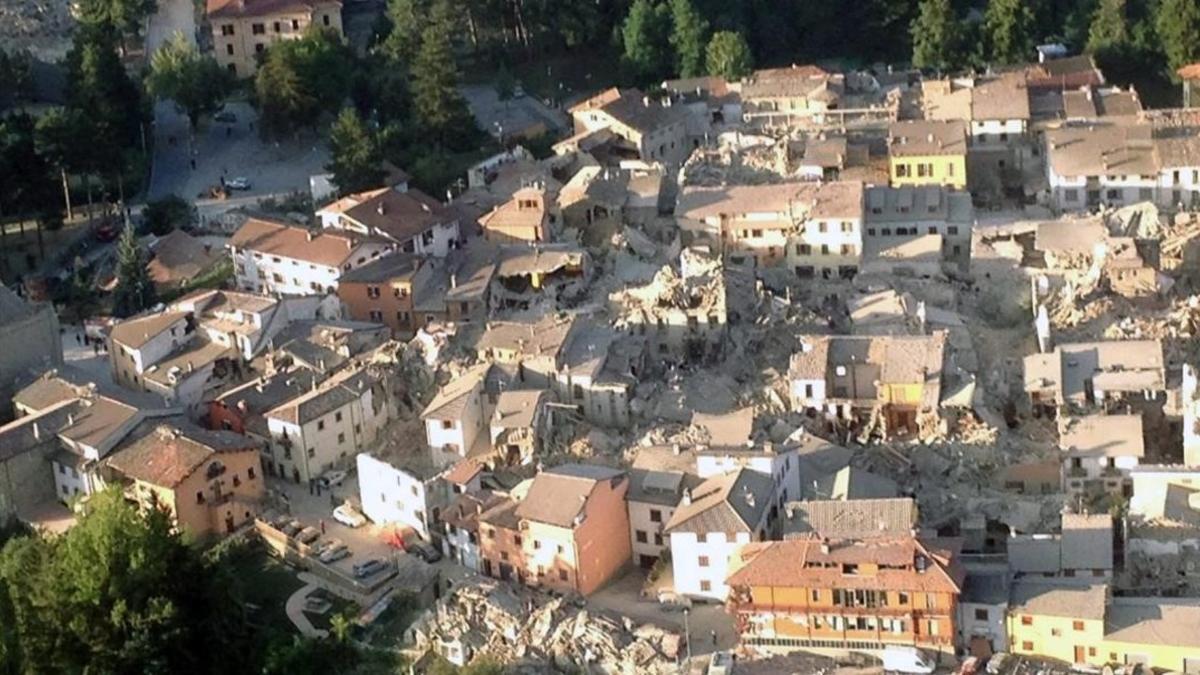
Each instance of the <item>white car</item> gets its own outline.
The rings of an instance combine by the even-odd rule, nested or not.
[[[242,190],[242,191],[251,189],[251,181],[246,177],[237,177],[224,183],[228,189],[235,190]]]
[[[366,524],[366,518],[349,504],[344,504],[334,509],[333,516],[336,521],[350,528],[357,528]]]
[[[340,485],[344,481],[347,476],[347,472],[340,470],[331,470],[322,475],[318,480],[323,487],[330,488]]]

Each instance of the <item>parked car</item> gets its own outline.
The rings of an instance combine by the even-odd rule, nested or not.
[[[225,182],[226,189],[243,191],[250,190],[252,186],[250,180],[246,177],[236,177],[231,180]]]
[[[330,545],[319,555],[318,560],[323,563],[329,564],[350,556],[351,552],[345,544],[338,540],[331,540]]]
[[[328,550],[335,544],[340,543],[337,539],[330,538],[318,541],[310,546],[309,551],[310,555],[319,559],[319,556]]]
[[[331,470],[322,475],[317,481],[325,488],[331,488],[340,485],[348,475],[346,471],[338,470]]]
[[[336,508],[333,512],[333,516],[336,521],[350,528],[357,528],[366,524],[366,518],[351,505],[347,503]]]
[[[237,119],[236,115],[232,112],[225,110],[216,113],[213,118],[215,121],[228,124],[236,123]]]
[[[304,527],[299,521],[293,519],[286,522],[279,528],[284,534],[290,537],[293,537],[299,533]]]
[[[353,565],[353,573],[356,579],[364,579],[382,571],[387,568],[387,563],[380,559],[372,559]]]
[[[441,551],[433,545],[420,541],[416,541],[405,545],[406,550],[417,556],[425,562],[431,564],[438,562],[443,556]]]
[[[320,531],[316,528],[309,526],[303,528],[300,532],[295,535],[295,538],[302,543],[307,544],[311,543],[320,537]]]

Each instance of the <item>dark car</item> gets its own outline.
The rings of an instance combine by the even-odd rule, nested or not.
[[[432,564],[437,562],[443,558],[442,552],[435,547],[425,542],[414,542],[406,545],[406,550],[415,555],[427,563]]]

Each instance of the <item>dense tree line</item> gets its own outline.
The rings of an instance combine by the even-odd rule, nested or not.
[[[338,616],[329,639],[305,641],[292,631],[264,625],[255,615],[280,608],[254,608],[246,601],[253,582],[238,575],[235,561],[249,553],[243,544],[226,545],[205,551],[183,539],[162,510],[138,511],[116,488],[91,496],[75,526],[61,535],[39,534],[5,524],[0,531],[0,667],[1,673],[261,673],[265,675],[367,675],[399,672],[399,661],[389,653],[368,653],[349,640],[349,623]]]

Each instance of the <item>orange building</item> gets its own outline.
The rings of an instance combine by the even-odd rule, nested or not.
[[[544,471],[535,477],[522,498],[507,500],[480,514],[480,547],[484,574],[506,580],[514,579],[525,584],[588,595],[612,578],[631,558],[631,547],[625,497],[630,482],[623,471],[593,465],[569,464]]]
[[[903,645],[952,654],[954,650],[956,609],[965,574],[957,555],[962,542],[942,539],[926,540],[909,535],[855,540],[824,540],[811,536],[792,540],[750,544],[730,564],[728,610],[733,614],[742,645],[772,651],[799,649],[836,652],[881,650],[890,645]]]
[[[110,468],[128,480],[127,494],[145,508],[161,508],[170,513],[178,528],[198,538],[230,533],[254,518],[265,492],[258,444],[247,437],[230,431],[210,431],[182,423],[160,425],[111,456],[108,461]]]
[[[432,284],[432,269],[414,256],[406,254],[393,254],[379,259],[343,274],[336,292],[346,308],[346,316],[354,320],[385,324],[391,328],[394,336],[408,338],[412,337],[418,328],[425,325],[425,320],[417,315],[415,297]]]

